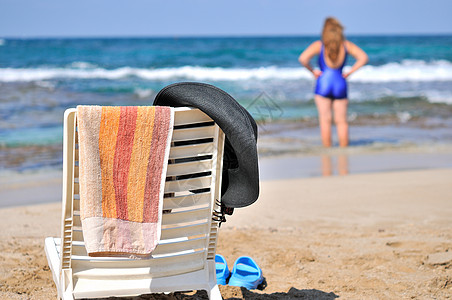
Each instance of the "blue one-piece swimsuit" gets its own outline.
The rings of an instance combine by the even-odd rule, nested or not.
[[[318,63],[321,71],[322,71],[322,75],[318,77],[315,90],[315,94],[334,100],[337,99],[343,99],[347,98],[347,84],[345,79],[342,75],[342,70],[345,64],[347,56],[347,51],[345,51],[345,55],[344,60],[341,66],[337,68],[332,68],[328,67],[325,61],[324,56],[324,46],[322,45]]]

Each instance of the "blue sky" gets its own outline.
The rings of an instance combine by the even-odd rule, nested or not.
[[[399,34],[452,33],[452,0],[325,0],[230,0],[226,1],[202,0],[131,0],[127,1],[107,0],[0,0],[0,37],[45,37],[122,36],[192,36],[269,35],[307,35],[318,34],[326,16],[337,16],[345,26],[347,34]]]

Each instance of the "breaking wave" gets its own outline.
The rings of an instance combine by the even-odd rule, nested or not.
[[[66,67],[56,68],[50,67],[28,68],[0,68],[0,82],[25,82],[55,79],[98,79],[117,80],[131,77],[135,77],[145,80],[163,80],[176,79],[199,80],[228,81],[259,80],[312,80],[312,75],[302,67],[278,67],[274,66],[254,68],[233,68],[190,66],[152,69],[127,67],[112,69],[107,69],[83,62],[75,62]],[[355,82],[366,82],[373,83],[411,81],[419,82],[440,81],[452,81],[452,62],[441,60],[427,62],[420,60],[405,60],[399,63],[394,62],[378,66],[367,65],[351,76],[350,81]]]

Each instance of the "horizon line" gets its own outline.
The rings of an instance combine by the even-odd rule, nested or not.
[[[262,38],[295,37],[319,37],[321,34],[216,34],[218,35],[210,34],[191,35],[187,34],[159,35],[142,35],[138,34],[122,35],[112,35],[107,34],[103,35],[31,35],[25,35],[21,36],[9,35],[4,36],[0,35],[0,39],[121,39],[132,38],[141,39],[151,38],[160,39],[199,38]],[[440,33],[428,32],[422,33],[355,33],[345,34],[345,36],[357,37],[372,36],[370,37],[391,36],[451,36],[452,32],[442,32]]]

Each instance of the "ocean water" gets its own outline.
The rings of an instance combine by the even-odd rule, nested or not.
[[[302,50],[318,37],[300,37],[120,38],[60,39],[0,39],[0,169],[17,171],[61,167],[62,117],[65,109],[80,104],[119,105],[150,105],[159,90],[169,84],[182,81],[197,81],[209,83],[224,89],[248,109],[259,122],[262,142],[260,148],[261,153],[270,154],[298,151],[305,153],[314,153],[320,149],[320,140],[316,126],[317,113],[313,101],[314,81],[311,74],[300,66],[297,59]],[[347,37],[364,49],[369,54],[369,63],[349,78],[349,119],[351,127],[351,149],[364,148],[432,147],[442,147],[452,144],[452,36],[353,36]],[[346,68],[353,64],[353,59],[349,56]]]

